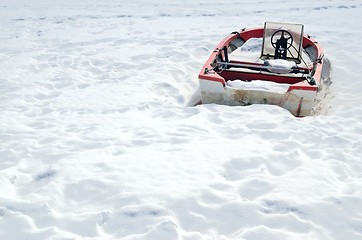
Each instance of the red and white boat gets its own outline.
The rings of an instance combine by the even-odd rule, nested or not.
[[[293,24],[266,22],[263,28],[244,29],[230,34],[214,50],[199,74],[199,78],[202,104],[213,103],[231,105],[270,104],[285,108],[295,116],[310,116],[318,89],[320,85],[324,54],[320,45],[308,35],[303,35],[303,24]]]

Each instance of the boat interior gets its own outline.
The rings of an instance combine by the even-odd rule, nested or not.
[[[232,80],[245,80],[249,81],[256,80],[272,81],[278,83],[282,83],[293,84],[307,80],[312,86],[314,82],[309,82],[314,73],[317,59],[317,52],[315,48],[309,44],[303,45],[303,29],[303,25],[299,24],[285,24],[266,22],[264,28],[263,35],[256,37],[252,37],[245,41],[240,35],[225,45],[219,51],[211,65],[219,75],[227,81]]]

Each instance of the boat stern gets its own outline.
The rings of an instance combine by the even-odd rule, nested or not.
[[[201,95],[201,100],[203,104],[208,104],[213,103],[234,106],[245,106],[253,104],[265,104],[276,105],[286,109],[295,116],[301,117],[310,115],[313,105],[314,100],[316,95],[316,91],[312,90],[294,89],[293,87],[289,87],[286,91],[282,92],[269,91],[265,90],[245,89],[232,87],[217,81],[212,81],[199,78]]]

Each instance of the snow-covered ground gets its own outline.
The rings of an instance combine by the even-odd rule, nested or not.
[[[0,239],[8,240],[39,239],[79,239],[220,240],[241,239],[256,240],[269,239],[362,239],[362,75],[360,70],[362,65],[362,1],[358,0],[223,1],[179,0],[172,1],[74,0],[0,0]],[[213,105],[190,106],[198,97],[198,73],[216,45],[231,32],[246,27],[261,27],[265,20],[305,24],[305,31],[320,42],[332,66],[332,82],[328,114],[295,119],[288,111],[275,106],[259,105],[240,107]]]

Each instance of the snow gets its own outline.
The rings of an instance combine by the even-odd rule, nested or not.
[[[292,61],[288,61],[283,59],[271,59],[267,61],[271,67],[282,68],[290,69],[296,66],[296,63]]]
[[[268,71],[272,72],[281,73],[289,73],[291,72],[293,67],[296,67],[296,63],[292,61],[288,61],[283,59],[273,59],[267,61],[268,66],[273,67]]]
[[[262,91],[280,93],[286,93],[289,88],[290,84],[280,84],[268,81],[257,80],[249,81],[249,82],[238,80],[229,81],[231,80],[227,81],[227,86],[229,86],[235,88],[247,90],[251,90]]]
[[[362,20],[360,16],[362,2],[357,0],[303,1],[195,1],[137,0],[132,2],[111,0],[61,1],[1,0],[0,5],[0,160],[0,239],[188,239],[249,240],[274,239],[362,239],[362,105],[360,64],[362,60],[360,45]],[[305,32],[319,41],[332,66],[332,80],[327,115],[318,114],[312,117],[295,118],[287,111],[276,106],[258,105],[235,107],[208,104],[191,107],[199,96],[197,75],[214,48],[229,33],[238,29],[263,26],[264,21],[303,23]]]

